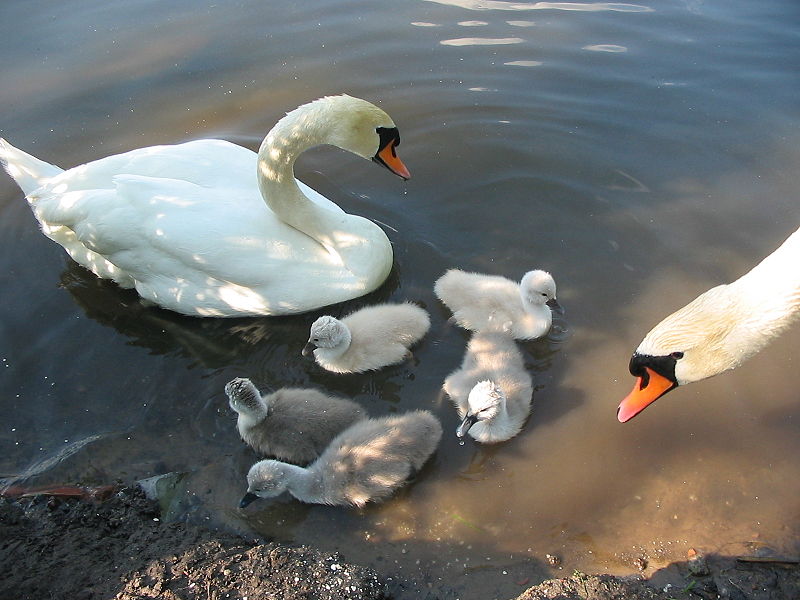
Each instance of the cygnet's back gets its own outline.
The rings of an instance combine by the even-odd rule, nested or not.
[[[248,475],[248,493],[243,500],[243,505],[257,496],[273,497],[287,490],[300,501],[312,503],[361,506],[370,501],[379,501],[389,496],[423,466],[436,449],[442,434],[441,426],[437,418],[428,411],[414,411],[402,415],[363,420],[351,426],[336,437],[318,459],[304,469],[275,461],[262,461],[253,465]]]
[[[378,369],[401,362],[409,356],[409,348],[426,334],[430,326],[430,319],[427,311],[411,302],[395,304],[382,304],[363,308],[341,319],[341,323],[346,327],[350,335],[349,346],[335,347],[324,347],[322,341],[315,345],[314,356],[319,365],[328,370],[339,373],[358,373]],[[312,324],[312,336],[308,343],[313,344],[315,328]]]
[[[238,414],[237,427],[244,442],[263,455],[274,456],[286,461],[298,464],[306,464],[318,458],[334,437],[350,426],[366,417],[365,411],[356,403],[350,400],[332,396],[310,388],[284,388],[263,396],[249,379],[237,378],[226,384],[225,389],[230,405]]]
[[[342,499],[359,506],[388,496],[424,465],[438,445],[442,434],[441,424],[429,411],[415,411],[403,415],[364,420],[354,425],[338,436],[312,466],[311,470],[320,474],[326,483],[328,503],[339,503]]]
[[[502,331],[517,339],[534,339],[547,333],[552,323],[552,315],[549,305],[555,305],[555,283],[550,275],[543,271],[529,271],[519,284],[501,276],[473,273],[452,268],[436,281],[434,288],[435,294],[453,313],[453,320],[461,327],[474,331]]]
[[[461,366],[445,379],[443,389],[450,397],[458,412],[460,418],[464,419],[472,411],[469,404],[469,395],[475,387],[483,382],[490,382],[502,391],[505,398],[505,405],[497,415],[484,421],[479,414],[467,432],[477,441],[485,443],[494,443],[507,440],[516,435],[521,429],[529,415],[533,391],[532,378],[525,367],[523,358],[514,340],[504,334],[496,332],[480,332],[474,334],[468,344]]]

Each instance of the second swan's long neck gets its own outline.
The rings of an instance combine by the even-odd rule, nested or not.
[[[759,348],[772,338],[776,336],[800,317],[800,253],[800,229],[797,229],[781,246],[744,276],[729,285],[751,308],[750,314],[742,319],[740,327],[754,337],[753,345]]]

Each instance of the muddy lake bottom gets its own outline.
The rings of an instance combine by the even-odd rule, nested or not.
[[[394,574],[348,563],[346,556],[239,536],[179,522],[164,523],[157,506],[138,488],[121,488],[104,500],[64,498],[43,495],[14,499],[0,498],[0,600],[57,599],[85,600],[114,598],[124,600],[147,598],[184,599],[248,598],[313,599],[457,599],[462,592],[445,584],[437,587]],[[800,565],[786,557],[762,557],[755,560],[716,555],[698,556],[656,571],[648,578],[574,572],[568,577],[529,582],[532,586],[522,592],[516,600],[558,599],[607,600],[615,599],[644,600],[690,599],[777,600],[800,598]],[[483,581],[482,586],[491,597],[491,581]]]

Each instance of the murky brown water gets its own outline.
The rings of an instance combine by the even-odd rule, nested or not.
[[[107,2],[3,3],[0,12],[2,68],[0,135],[42,158],[66,167],[137,146],[221,136],[254,149],[282,113],[323,94],[346,92],[380,103],[400,126],[401,152],[414,177],[407,183],[333,148],[313,150],[300,162],[297,175],[348,210],[384,223],[395,246],[396,269],[376,294],[338,309],[341,313],[370,301],[414,299],[432,311],[433,327],[410,363],[366,376],[333,376],[299,357],[314,314],[282,319],[198,320],[140,307],[135,296],[88,276],[42,235],[15,185],[0,176],[1,380],[0,475],[38,483],[127,481],[173,471],[189,472],[179,516],[343,551],[348,559],[427,580],[441,598],[509,598],[546,573],[545,554],[561,554],[563,569],[633,571],[633,558],[647,556],[652,569],[684,557],[690,547],[733,554],[764,546],[795,553],[800,545],[800,436],[799,371],[793,370],[799,332],[795,328],[737,371],[675,391],[625,426],[614,418],[617,404],[633,384],[626,362],[650,326],[709,287],[736,278],[776,247],[800,223],[796,27],[800,16],[794,2],[673,2],[650,4],[549,4],[443,0],[400,3],[323,2],[275,9],[260,3],[132,2],[110,7]],[[301,505],[286,498],[242,514],[235,507],[253,454],[240,444],[221,388],[234,376],[248,376],[262,386],[309,385],[357,398],[373,415],[430,407],[441,419],[447,433],[436,456],[414,484],[385,504],[358,511]],[[516,277],[538,266],[554,272],[565,312],[549,337],[522,346],[537,383],[532,417],[518,438],[496,447],[458,446],[455,413],[439,392],[443,380],[460,362],[467,335],[451,327],[432,293],[433,280],[451,266]]]

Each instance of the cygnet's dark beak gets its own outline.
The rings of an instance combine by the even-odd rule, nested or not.
[[[546,305],[552,309],[560,312],[564,312],[562,307],[558,302],[556,298],[552,298],[546,302]]]
[[[478,420],[477,416],[473,414],[467,414],[464,418],[461,423],[458,427],[456,431],[456,435],[460,438],[462,438],[466,435],[468,431]]]
[[[239,504],[239,508],[244,508],[246,507],[255,500],[259,498],[257,495],[250,492],[247,492],[241,499]]]
[[[307,357],[313,355],[313,351],[318,347],[312,342],[310,341],[305,344],[302,350],[302,356]]]

